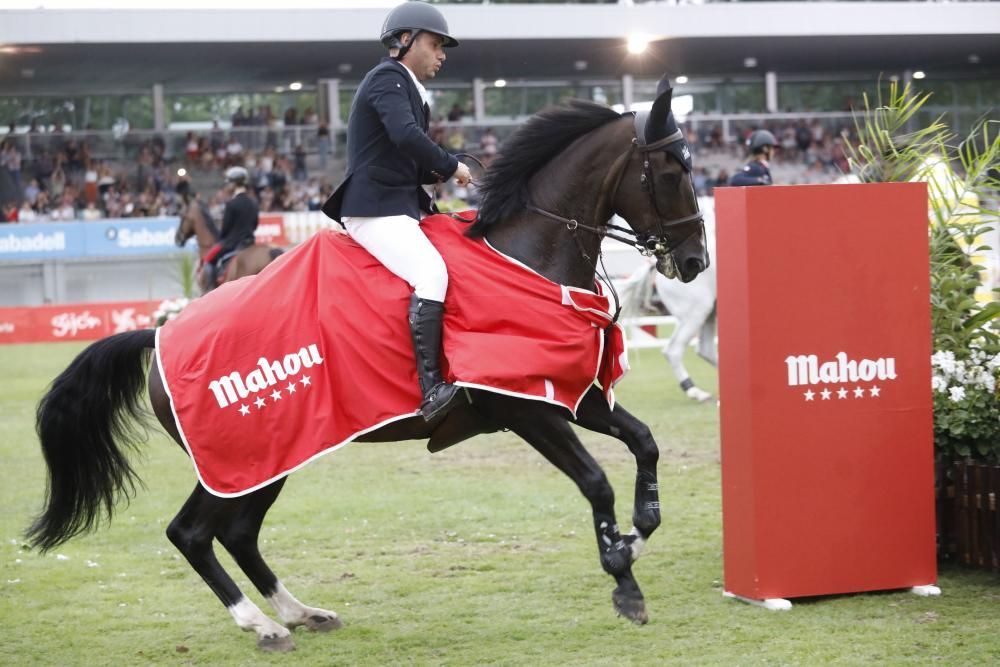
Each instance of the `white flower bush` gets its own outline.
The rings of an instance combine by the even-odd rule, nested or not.
[[[981,349],[971,348],[966,359],[957,358],[952,351],[939,351],[932,356],[932,388],[934,399],[934,417],[935,439],[939,448],[953,451],[962,456],[983,457],[991,461],[1000,461],[1000,398],[996,392],[1000,373],[1000,354],[991,354]]]
[[[163,300],[153,314],[153,318],[157,327],[161,326],[178,315],[190,302],[190,299],[184,297],[176,299]]]

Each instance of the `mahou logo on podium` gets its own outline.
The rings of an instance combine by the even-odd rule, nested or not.
[[[930,586],[936,582],[928,249],[925,184],[885,184],[721,188],[716,193],[725,588],[728,593],[753,601],[875,590]]]

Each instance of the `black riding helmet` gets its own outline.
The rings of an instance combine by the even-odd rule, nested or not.
[[[444,17],[438,9],[424,2],[418,1],[410,1],[402,4],[391,10],[384,21],[380,38],[383,45],[388,49],[396,48],[401,50],[396,59],[402,59],[410,45],[403,45],[399,38],[401,33],[411,32],[411,45],[420,32],[429,32],[439,35],[444,38],[443,47],[456,47],[460,42],[450,35],[448,25]]]
[[[768,146],[777,147],[777,141],[774,135],[770,132],[766,130],[757,130],[751,134],[747,142],[748,147],[751,153],[756,153],[761,152],[764,147]]]

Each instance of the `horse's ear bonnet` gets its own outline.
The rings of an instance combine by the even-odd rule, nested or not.
[[[646,117],[641,140],[644,144],[650,144],[680,131],[671,109],[672,96],[673,90],[668,76],[664,75],[658,83],[657,90],[657,96],[650,111]],[[682,131],[681,140],[670,143],[664,149],[678,159],[689,172],[693,168],[691,152]]]

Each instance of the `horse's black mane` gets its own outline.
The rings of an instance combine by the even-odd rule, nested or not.
[[[527,186],[531,177],[552,158],[579,137],[620,117],[619,113],[604,106],[581,100],[569,100],[563,105],[547,108],[528,120],[504,143],[500,152],[479,185],[482,196],[477,219],[466,234],[473,237],[482,237],[491,225],[523,209],[527,202]]]

